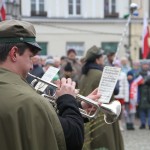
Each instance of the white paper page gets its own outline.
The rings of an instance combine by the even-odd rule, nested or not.
[[[57,73],[58,73],[59,69],[54,67],[50,66],[46,72],[44,74],[41,79],[50,83]],[[39,91],[44,92],[44,91],[47,87],[48,85],[43,83],[39,81],[35,87],[35,89]]]
[[[100,81],[98,89],[100,92],[101,96],[99,100],[99,102],[105,103],[109,103],[115,87],[120,74],[121,68],[109,66],[105,66],[103,71],[101,80]]]

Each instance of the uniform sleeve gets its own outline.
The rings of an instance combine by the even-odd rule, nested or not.
[[[67,95],[60,96],[57,101],[57,107],[59,111],[59,119],[61,123],[64,133],[67,149],[68,150],[81,150],[83,145],[84,139],[84,126],[83,119],[79,111],[78,104],[76,100],[73,96],[66,94]]]

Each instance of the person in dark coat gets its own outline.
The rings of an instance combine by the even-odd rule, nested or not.
[[[64,68],[64,75],[62,75],[66,78],[72,78],[73,70],[73,69],[70,62],[67,62],[67,63]]]
[[[88,123],[85,124],[85,140],[83,149],[86,150],[104,149],[111,150],[124,150],[123,141],[121,133],[119,128],[118,121],[112,124],[109,124],[109,125],[104,122],[103,113],[100,112],[96,119],[92,120]],[[101,77],[103,68],[103,51],[99,48],[95,46],[92,46],[87,52],[85,58],[85,63],[82,69],[82,74],[81,79],[79,83],[80,94],[84,95],[88,95],[94,89],[98,87]]]
[[[148,125],[150,130],[150,74],[149,67],[150,69],[149,62],[145,61],[143,61],[141,66],[141,70],[140,74],[143,78],[144,80],[143,85],[142,83],[139,87],[140,98],[139,99],[139,104],[140,120],[141,122],[140,129],[145,129],[146,127],[146,119],[148,115]]]

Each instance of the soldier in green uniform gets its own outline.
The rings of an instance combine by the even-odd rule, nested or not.
[[[33,68],[33,64],[31,58],[41,50],[40,46],[36,42],[36,37],[35,30],[32,24],[23,21],[13,20],[8,20],[6,21],[0,22],[0,149],[3,150],[67,150],[78,150],[82,149],[83,142],[84,138],[83,133],[83,119],[79,111],[77,102],[75,98],[75,83],[70,79],[62,78],[59,85],[60,87],[57,91],[58,100],[56,100],[57,106],[59,113],[57,114],[52,106],[47,99],[44,98],[40,95],[27,83],[25,79],[29,71]],[[95,94],[91,94],[89,98],[97,99],[99,96]]]
[[[92,120],[88,123],[85,126],[85,137],[84,150],[122,150],[124,149],[122,136],[118,125],[118,122],[112,123],[114,124],[109,124],[109,125],[105,123],[103,117],[104,117],[102,113],[100,112],[98,117],[94,120]],[[99,48],[95,46],[92,46],[87,52],[85,58],[85,63],[82,69],[83,76],[82,74],[79,86],[80,90],[80,94],[85,95],[89,94],[94,89],[99,86],[99,82],[101,78],[103,67],[103,51]]]

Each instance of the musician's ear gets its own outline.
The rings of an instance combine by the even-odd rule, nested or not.
[[[10,50],[9,54],[11,61],[16,62],[17,59],[18,49],[16,46],[13,46]]]

